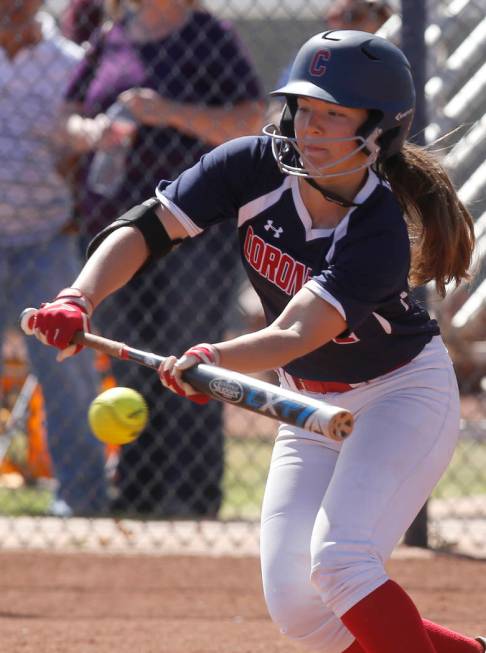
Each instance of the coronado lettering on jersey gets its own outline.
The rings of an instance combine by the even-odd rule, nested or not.
[[[289,296],[293,296],[312,276],[312,270],[275,246],[265,242],[262,238],[255,234],[253,228],[249,225],[246,235],[244,245],[244,255],[249,265],[262,276],[278,287]]]

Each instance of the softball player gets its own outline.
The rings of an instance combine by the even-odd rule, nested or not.
[[[453,369],[435,321],[411,298],[408,287],[433,280],[442,294],[446,283],[466,277],[474,241],[472,219],[455,193],[445,172],[428,153],[405,143],[414,112],[414,91],[409,65],[401,51],[384,39],[358,31],[332,31],[311,37],[297,54],[287,85],[274,92],[287,100],[280,125],[265,127],[263,136],[237,139],[215,149],[172,183],[161,181],[154,198],[134,208],[102,232],[91,245],[91,257],[74,285],[38,311],[33,325],[40,340],[74,354],[71,338],[84,325],[94,306],[129,279],[149,258],[164,255],[182,238],[196,236],[214,223],[229,219],[238,223],[242,258],[249,277],[262,302],[268,327],[222,343],[195,345],[179,359],[171,355],[160,373],[164,385],[199,402],[207,400],[181,380],[181,371],[202,361],[247,373],[272,368],[278,370],[282,385],[350,409],[357,419],[353,435],[342,444],[284,424],[279,427],[262,510],[261,553],[264,590],[269,612],[283,633],[312,650],[329,653],[469,653],[485,651],[485,640],[469,638],[422,619],[406,591],[388,577],[383,565],[448,465],[458,437],[459,399]]]

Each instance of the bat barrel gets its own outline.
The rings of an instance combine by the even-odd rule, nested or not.
[[[269,383],[228,370],[210,365],[201,364],[185,371],[182,377],[196,389],[211,396],[215,399],[237,405],[242,408],[323,435],[337,441],[342,441],[352,432],[354,421],[352,414],[346,410],[274,385]]]
[[[322,425],[317,432],[326,435],[333,440],[340,442],[347,438],[352,432],[354,427],[354,416],[348,411],[340,408],[331,419],[327,423],[327,425]],[[321,417],[321,422],[328,418],[324,417]],[[312,427],[307,429],[313,431]]]

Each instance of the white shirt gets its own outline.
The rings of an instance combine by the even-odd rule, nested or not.
[[[52,137],[57,127],[66,88],[75,67],[84,54],[82,48],[62,37],[57,30],[53,18],[43,12],[40,16],[42,27],[42,40],[36,45],[20,50],[12,61],[8,58],[4,49],[0,47],[0,246],[4,247],[29,245],[50,239],[70,218],[72,203],[70,191],[65,181],[56,170],[56,153],[52,143]]]

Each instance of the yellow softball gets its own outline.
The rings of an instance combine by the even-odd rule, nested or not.
[[[88,413],[88,420],[93,434],[100,440],[108,444],[122,445],[135,440],[145,426],[149,416],[147,404],[141,394],[133,389],[125,387],[114,387],[105,391],[95,398],[90,405]]]

